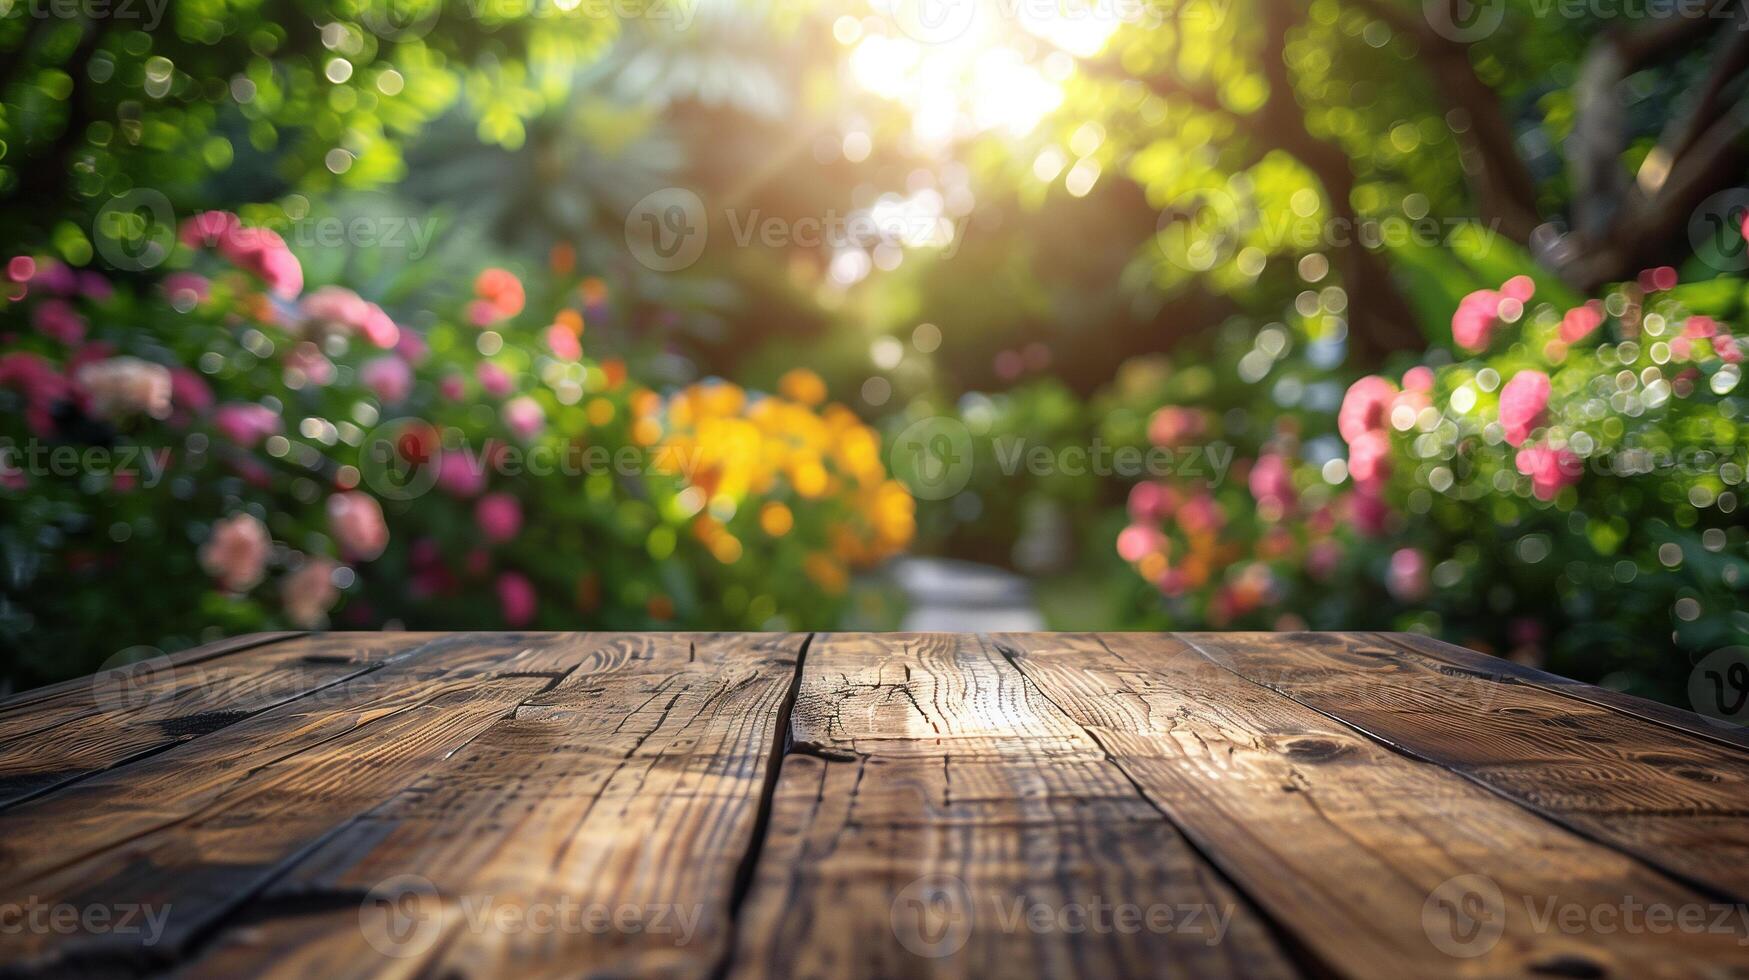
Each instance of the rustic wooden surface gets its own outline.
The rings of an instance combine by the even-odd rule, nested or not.
[[[0,701],[0,972],[18,975],[338,976],[649,976],[1692,977],[1749,978],[1749,747],[1743,730],[1417,637],[1382,634],[376,634],[250,636]]]

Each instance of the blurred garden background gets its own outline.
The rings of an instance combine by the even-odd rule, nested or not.
[[[1678,704],[1749,699],[1743,347],[1749,159],[1749,10],[1743,2],[1636,4],[1580,0],[0,0],[0,629],[5,683],[16,689],[243,631],[316,628],[789,629],[897,627],[913,601],[893,563],[928,556],[996,567],[1023,578],[1050,629],[1408,629]]]

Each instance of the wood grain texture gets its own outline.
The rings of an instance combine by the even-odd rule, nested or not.
[[[169,658],[163,669],[57,686],[0,703],[0,975],[447,977],[1081,976],[1270,977],[1548,976],[1749,978],[1749,905],[1745,905],[1747,751],[1696,717],[1408,637],[1374,634],[911,634],[883,635],[518,633],[340,634],[243,638]]]
[[[769,832],[740,923],[732,976],[1113,976],[1293,976],[1298,974],[1254,911],[1186,843],[1081,729],[993,648],[972,635],[924,634],[889,636],[830,635],[817,638],[808,655],[792,723],[795,741],[779,776]]]
[[[1636,935],[1633,942],[1603,943],[1587,930],[1575,935],[1538,922],[1542,908],[1614,909],[1630,903],[1707,909],[1709,899],[1616,851],[1585,840],[1440,767],[1409,759],[1329,717],[1236,674],[1171,636],[1122,634],[1044,636],[1023,634],[994,637],[1041,690],[1097,737],[1115,760],[1208,856],[1330,971],[1356,977],[1578,975],[1695,977],[1736,975],[1749,934],[1735,916],[1716,935]],[[1487,923],[1499,924],[1494,942],[1471,944]],[[1283,646],[1284,657],[1302,648],[1297,643]]]
[[[1186,641],[1234,672],[1363,731],[1410,754],[1448,768],[1582,834],[1634,854],[1733,902],[1749,899],[1749,755],[1598,703],[1563,696],[1547,689],[1451,668],[1447,661],[1361,635],[1186,634]]]
[[[1517,683],[1604,707],[1707,740],[1749,750],[1749,728],[1711,719],[1690,711],[1620,692],[1576,681],[1525,665],[1412,633],[1357,634],[1355,638],[1369,637],[1450,665],[1476,677],[1502,683]]]
[[[803,635],[722,636],[590,635],[577,665],[558,684],[530,699],[391,796],[330,834],[238,916],[248,925],[230,930],[182,972],[189,976],[366,976],[384,973],[444,976],[707,976],[719,971],[728,946],[730,905],[741,860],[751,849],[782,710],[791,694]],[[416,920],[397,936],[394,916],[411,914]]]
[[[268,709],[311,694],[382,665],[391,658],[432,638],[427,634],[387,633],[361,637],[315,637],[303,642],[241,646],[223,653],[252,649],[251,656],[206,656],[152,660],[134,672],[111,672],[93,677],[82,689],[59,697],[56,709],[42,709],[36,716],[44,725],[29,734],[0,742],[0,808],[96,772],[206,734]]]

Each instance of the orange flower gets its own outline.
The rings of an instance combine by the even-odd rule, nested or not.
[[[778,389],[785,397],[810,407],[818,405],[826,399],[828,393],[824,382],[817,373],[805,368],[795,368],[783,375],[778,384]]]

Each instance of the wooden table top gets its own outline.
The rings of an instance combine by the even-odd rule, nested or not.
[[[171,972],[188,976],[1002,976],[1749,977],[1749,741],[1743,730],[1414,636],[1388,634],[340,634],[247,636],[0,702],[0,971],[23,974]]]

